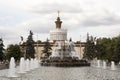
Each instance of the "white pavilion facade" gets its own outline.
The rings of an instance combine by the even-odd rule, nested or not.
[[[59,12],[58,11],[58,16],[56,22],[55,20],[56,28],[51,30],[50,31],[49,35],[50,33],[50,44],[53,49],[53,47],[56,41],[61,41],[62,42],[67,41],[67,29],[62,29],[61,27],[62,21],[61,21],[59,16]],[[74,42],[73,40],[75,46],[75,50],[81,59],[83,57],[85,45],[87,43],[78,41]],[[42,53],[42,51],[44,46],[44,42],[35,42],[34,46],[35,46],[36,55],[35,56],[40,59],[41,57],[45,57],[44,56]],[[24,43],[19,45],[21,45],[21,48],[24,55],[25,53],[25,43],[24,45],[25,41]]]

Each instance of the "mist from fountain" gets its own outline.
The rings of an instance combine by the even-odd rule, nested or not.
[[[34,62],[33,58],[31,58],[30,63],[30,70],[33,70],[34,68],[34,64],[33,66]]]
[[[97,60],[97,67],[100,67],[100,60]]]
[[[37,68],[36,67],[36,59],[33,59],[33,66],[34,64],[33,69]]]
[[[68,47],[69,45],[68,50],[69,48],[68,53],[70,49],[71,55],[72,57],[76,57],[80,59],[79,55],[78,54],[77,52],[76,54],[75,48],[75,44],[71,41],[69,42],[68,43]]]
[[[73,42],[71,41],[64,41],[66,42],[62,41],[56,41],[53,47],[52,55],[49,57],[60,57],[62,59],[65,57],[73,57],[71,58],[75,57],[79,59],[80,59],[79,54],[78,56],[78,52],[77,54],[74,48],[75,46]]]
[[[111,61],[111,70],[116,70],[115,62],[113,61]]]
[[[21,56],[20,61],[19,73],[26,73],[25,70],[25,65],[26,67],[25,62],[25,61],[23,57],[22,58]]]
[[[15,78],[13,78],[3,77],[5,76],[1,74],[4,73],[5,75],[8,70],[7,69],[3,70],[0,70],[0,80],[120,80],[120,73],[119,69],[115,71],[108,70],[110,69],[108,68],[107,70],[103,69],[99,69],[95,67],[84,67],[80,68],[76,67],[72,68],[71,67],[67,68],[63,67],[64,68],[56,67],[58,68],[54,67],[41,67],[43,66],[39,67],[40,68],[33,71],[28,72],[30,73],[23,74],[19,74],[19,77]]]
[[[39,64],[40,66],[39,61],[39,60],[35,58],[36,59],[32,59],[31,57],[31,60],[27,59],[25,61],[23,57],[20,58],[20,63],[18,69],[16,69],[16,66],[14,57],[11,57],[9,66],[8,73],[8,74],[4,76],[9,77],[21,77],[17,75],[17,72],[20,73],[27,73],[27,71],[29,71],[33,70],[37,68],[39,68]],[[18,70],[19,71],[17,71],[17,70]],[[20,75],[21,74],[19,74],[19,75]]]
[[[34,61],[34,65],[35,67],[33,68],[38,68],[39,66],[39,62],[35,57]]]
[[[27,59],[25,61],[26,66],[25,67],[25,71],[30,71],[30,61],[31,60]]]
[[[15,61],[14,57],[11,57],[9,67],[8,76],[6,77],[18,77],[16,74],[16,70],[15,65],[16,67],[15,62]]]
[[[106,61],[103,61],[103,69],[106,69],[107,65],[106,66]]]

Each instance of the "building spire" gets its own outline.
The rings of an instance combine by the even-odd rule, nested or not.
[[[61,29],[61,25],[62,21],[61,21],[59,16],[60,12],[59,10],[58,13],[57,21],[56,22],[55,20],[56,26],[57,29]]]
[[[60,17],[60,11],[58,9],[58,17]]]

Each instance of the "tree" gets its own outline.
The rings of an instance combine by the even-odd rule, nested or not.
[[[26,44],[26,56],[25,57],[30,59],[31,58],[35,58],[35,51],[34,46],[33,33],[31,30],[30,33],[27,39]]]
[[[102,59],[103,60],[107,59],[108,55],[107,56],[107,51],[109,51],[109,48],[106,47],[108,47],[108,43],[110,43],[110,38],[109,40],[106,38],[102,38],[104,39],[98,39],[97,42],[97,52],[98,56],[97,54],[98,59]]]
[[[16,44],[14,45],[12,44],[7,47],[7,52],[6,56],[9,61],[11,57],[14,57],[15,59],[15,61],[19,61],[21,57],[22,53],[21,54],[20,46]]]
[[[114,61],[117,62],[119,62],[120,60],[120,36],[118,36],[116,41],[115,48],[115,52],[113,58],[114,56]]]
[[[95,45],[93,44],[92,39],[93,38],[90,39],[89,35],[87,38],[86,46],[85,47],[85,51],[84,49],[85,52],[84,57],[88,57],[86,58],[91,59],[96,56],[98,57],[96,58],[103,60],[107,60],[108,62],[115,61],[117,64],[120,60],[120,36],[115,37],[111,38],[104,38],[106,37],[97,39],[97,44]]]
[[[104,45],[100,43],[101,39],[97,39],[96,49],[97,51],[97,59],[102,59],[105,53],[105,46],[102,46]]]
[[[117,43],[116,44],[117,38],[102,38],[101,40],[101,38],[97,40],[97,55],[98,53],[97,57],[98,59],[107,60],[110,62],[111,61],[115,61],[115,60],[117,57],[116,58],[115,53],[116,47],[115,46]]]
[[[4,50],[5,52],[3,41],[0,37],[0,62],[4,60],[5,59],[5,55]]]
[[[52,49],[50,45],[49,40],[47,39],[44,46],[44,49],[42,51],[44,55],[45,53],[45,57],[47,57],[47,58],[51,55],[51,51]]]
[[[83,57],[88,59],[91,60],[96,57],[96,47],[94,43],[94,39],[91,35],[91,38],[88,33],[87,35],[87,39],[84,51],[84,53]]]

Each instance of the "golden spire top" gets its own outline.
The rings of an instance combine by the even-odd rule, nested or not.
[[[58,9],[58,17],[60,17],[60,14],[59,16],[60,12]]]
[[[57,26],[55,27],[60,29],[61,27],[62,20],[61,22],[60,18],[60,14],[59,16],[60,12],[58,9],[58,16],[56,22],[55,20],[56,25]]]

